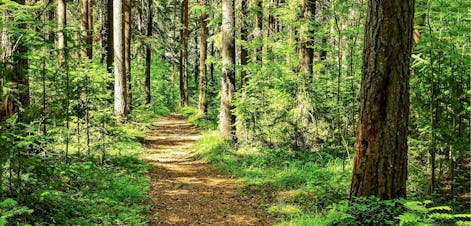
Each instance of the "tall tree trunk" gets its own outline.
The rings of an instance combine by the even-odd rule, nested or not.
[[[147,105],[151,103],[151,75],[150,71],[151,67],[151,48],[150,44],[147,44],[146,49],[146,56],[145,79],[145,83],[146,103]],[[149,39],[152,35],[152,15],[153,17],[152,10],[152,4],[153,0],[148,0],[148,11],[147,32],[147,36]]]
[[[128,115],[131,112],[132,108],[132,91],[131,68],[131,15],[132,1],[130,0],[124,0],[124,47],[125,73],[127,80],[128,78],[128,83],[126,88],[127,90],[126,95],[127,93],[126,102],[126,110]]]
[[[356,151],[354,161],[353,174],[350,193],[350,197],[374,195],[382,199],[392,199],[406,196],[407,162],[407,137],[409,106],[409,96],[410,58],[412,43],[414,0],[397,0],[383,1],[369,0],[363,56],[363,70],[361,86],[361,93],[360,112],[357,132]]]
[[[10,87],[18,91],[14,92],[8,91],[11,95],[4,95],[8,98],[0,99],[0,122],[10,117],[15,113],[19,112],[20,119],[22,119],[20,109],[28,107],[30,103],[28,70],[28,56],[27,58],[28,49],[24,42],[22,35],[21,35],[16,32],[12,32],[8,30],[9,25],[2,27],[1,42],[1,49],[0,62],[2,65],[1,71],[2,75],[1,77],[15,85],[15,87]],[[5,24],[12,22],[11,19],[16,20],[10,17],[8,9],[4,9],[2,17],[2,23]],[[21,33],[26,29],[26,24],[18,18],[16,22]],[[21,5],[25,5],[25,0],[15,0],[15,2]],[[0,98],[4,98],[2,94]],[[1,84],[4,82],[0,80]]]
[[[57,4],[57,47],[59,52],[58,53],[58,62],[61,66],[64,62],[64,51],[66,47],[66,42],[64,33],[64,29],[66,25],[66,1],[64,0],[58,0]]]
[[[181,22],[184,27],[180,34],[180,91],[180,107],[188,107],[188,38],[189,34],[188,25],[188,0],[182,0],[181,17]]]
[[[93,0],[86,0],[88,1],[87,6],[87,37],[86,41],[87,45],[87,55],[90,60],[93,58]]]
[[[114,35],[113,26],[114,28],[113,15],[113,11],[114,13],[113,6],[113,0],[107,0],[107,44],[105,49],[106,53],[106,63],[108,72],[111,73],[112,71],[113,64],[114,60],[114,40],[113,42]]]
[[[316,0],[303,0],[301,7],[301,11],[300,20],[302,24],[299,40],[299,48],[300,68],[300,72],[305,75],[304,79],[308,81],[306,84],[310,84],[312,82],[313,76],[314,41],[313,42],[314,30],[315,10]]]
[[[222,88],[220,114],[220,136],[227,140],[236,140],[235,116],[232,112],[233,108],[233,101],[235,90],[235,71],[234,67],[235,63],[235,40],[234,38],[235,34],[234,27],[235,23],[234,16],[234,0],[223,0],[222,3],[222,74],[221,86]]]
[[[114,57],[114,75],[115,79],[114,86],[114,112],[115,116],[123,117],[127,115],[126,107],[127,89],[127,85],[125,65],[125,54],[124,31],[124,12],[123,7],[124,5],[123,0],[113,0],[113,35]]]
[[[80,0],[80,10],[81,14],[80,21],[80,27],[81,35],[80,35],[82,55],[83,58],[88,57],[88,31],[89,27],[88,22],[88,4],[89,0]]]
[[[80,4],[81,18],[80,22],[81,36],[80,41],[81,39],[82,51],[82,55],[83,57],[87,57],[88,59],[92,59],[93,50],[93,39],[92,35],[93,27],[93,11],[92,4],[93,4],[92,0],[80,0]]]
[[[259,41],[258,42],[258,43],[262,43],[263,33],[263,0],[255,0],[256,10],[255,23],[254,34],[254,38]],[[254,52],[254,59],[259,62],[262,60],[262,50],[263,44],[259,44],[260,46],[255,49]]]
[[[200,60],[199,64],[200,70],[199,68],[200,73],[199,80],[199,97],[198,110],[198,114],[203,115],[207,114],[207,80],[206,69],[207,47],[207,32],[208,34],[207,21],[206,23],[207,17],[206,8],[207,4],[206,0],[201,0],[201,5],[204,9],[201,15],[200,20],[200,56],[199,60]]]
[[[242,68],[241,73],[241,90],[244,91],[244,87],[246,86],[247,81],[247,72],[246,68],[245,68],[248,62],[248,51],[246,47],[244,46],[248,41],[248,18],[247,13],[248,1],[246,0],[242,0],[241,3],[241,12],[242,16],[241,23],[241,41],[242,39],[243,43],[245,44],[241,45],[240,59]]]

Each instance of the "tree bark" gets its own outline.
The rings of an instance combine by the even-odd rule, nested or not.
[[[146,56],[145,79],[145,83],[146,103],[147,105],[151,103],[151,75],[150,71],[151,65],[151,48],[150,44],[147,44],[146,49]],[[152,19],[153,21],[152,15],[153,17],[152,10],[152,4],[153,0],[148,0],[148,11],[147,32],[147,36],[149,39],[152,35]]]
[[[262,52],[263,44],[260,44],[264,41],[262,41],[263,35],[263,0],[255,0],[256,10],[255,22],[254,35],[254,39],[255,39],[260,43],[258,47],[254,50],[254,59],[259,62],[263,61],[262,60]]]
[[[0,62],[2,65],[2,77],[9,82],[15,84],[15,87],[10,87],[17,90],[17,92],[7,91],[11,94],[6,96],[4,100],[1,95],[0,110],[0,122],[12,116],[13,114],[18,112],[21,120],[23,121],[20,107],[25,108],[29,106],[30,102],[28,69],[29,65],[27,54],[28,54],[28,49],[25,44],[22,36],[14,32],[9,31],[8,26],[2,27],[1,42],[1,51]],[[5,24],[9,23],[11,18],[7,9],[4,9],[2,17],[2,23]],[[14,22],[18,22],[17,28],[24,31],[26,28],[26,24],[20,19]],[[21,5],[25,5],[25,0],[15,0],[15,2]],[[10,96],[14,98],[7,98]]]
[[[113,29],[114,25],[113,18],[113,0],[107,0],[107,44],[105,49],[106,55],[106,63],[108,72],[111,73],[112,71],[113,64],[114,60],[114,40],[113,42],[114,34]]]
[[[220,114],[220,136],[227,140],[236,140],[235,116],[232,112],[233,108],[233,101],[235,90],[235,71],[234,67],[235,63],[235,40],[234,38],[235,34],[234,27],[235,23],[234,16],[234,0],[223,0],[222,3],[222,75],[221,86],[222,88]]]
[[[66,43],[64,35],[64,29],[66,25],[66,1],[64,0],[58,0],[57,4],[57,47],[59,52],[58,53],[58,62],[61,66],[64,62],[64,51],[66,47]]]
[[[409,106],[409,94],[410,60],[412,41],[414,6],[414,0],[395,0],[385,1],[369,0],[363,56],[360,111],[357,133],[356,150],[354,161],[353,174],[350,193],[350,198],[357,196],[376,196],[382,199],[392,199],[406,196],[407,162],[407,137]]]
[[[114,75],[115,79],[114,88],[114,112],[115,116],[123,117],[127,115],[126,107],[127,89],[127,85],[125,65],[125,54],[124,31],[124,5],[123,0],[113,0],[113,36],[114,58]]]
[[[88,1],[87,6],[88,7],[87,10],[87,37],[86,41],[87,45],[87,55],[90,60],[93,58],[93,0],[86,0]]]
[[[131,18],[132,20],[131,15],[132,1],[130,0],[124,0],[124,53],[125,59],[124,57],[125,63],[124,61],[125,69],[125,74],[128,81],[126,89],[127,89],[126,94],[127,94],[126,99],[126,108],[127,114],[131,113],[132,107],[132,92],[131,69]]]
[[[207,75],[206,70],[207,48],[207,37],[208,30],[206,22],[207,18],[206,8],[207,4],[206,0],[201,0],[201,6],[204,8],[200,18],[200,57],[199,68],[200,66],[199,73],[200,73],[199,80],[199,92],[198,115],[205,115],[207,112]]]
[[[248,41],[248,18],[247,13],[248,1],[246,0],[242,0],[241,3],[241,12],[242,16],[241,23],[241,39],[245,45]],[[246,86],[247,81],[246,75],[247,77],[247,72],[246,68],[245,68],[248,62],[248,52],[247,48],[243,45],[241,45],[240,59],[242,68],[241,73],[241,90],[243,91],[245,86]]]
[[[180,79],[179,77],[180,83],[180,107],[188,107],[188,39],[189,35],[188,22],[188,0],[183,0],[181,10],[181,22],[184,27],[180,34],[180,73]]]
[[[88,4],[89,0],[80,0],[80,10],[81,14],[80,21],[80,28],[81,34],[80,36],[82,57],[88,57],[88,31],[89,27],[88,22]]]
[[[300,33],[299,42],[300,72],[305,75],[306,84],[310,84],[312,82],[313,76],[314,41],[313,40],[314,32],[314,28],[313,23],[315,19],[315,8],[316,0],[303,0],[301,7],[301,11],[300,20],[302,24]]]

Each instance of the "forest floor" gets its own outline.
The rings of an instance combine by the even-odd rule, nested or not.
[[[209,164],[197,158],[193,151],[192,147],[201,136],[198,130],[192,126],[185,116],[173,112],[171,115],[159,118],[153,124],[152,132],[145,140],[147,145],[145,158],[151,166],[149,173],[151,186],[150,195],[151,202],[150,225],[268,225],[272,221],[263,206],[263,198],[255,194],[243,194],[243,181],[231,179],[219,173]]]

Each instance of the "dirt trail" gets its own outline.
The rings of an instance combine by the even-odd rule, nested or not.
[[[175,113],[168,116],[160,118],[153,123],[153,132],[146,138],[147,146],[145,159],[149,161],[152,166],[150,170],[151,184],[151,225],[269,225],[270,221],[261,205],[261,198],[255,195],[245,195],[241,193],[242,184],[238,181],[221,176],[208,164],[194,157],[192,147],[200,137],[199,133],[184,116]]]

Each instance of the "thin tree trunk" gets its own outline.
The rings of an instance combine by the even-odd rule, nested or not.
[[[262,43],[263,33],[263,0],[255,0],[256,10],[255,24],[254,33],[254,38],[260,43]],[[254,52],[254,59],[259,62],[263,61],[262,60],[262,50],[263,44],[259,44],[261,45],[255,49]]]
[[[125,63],[124,61],[125,69],[125,74],[128,81],[126,95],[127,93],[126,102],[126,109],[125,109],[127,114],[131,113],[132,107],[132,91],[131,68],[131,15],[132,1],[130,0],[124,0],[124,57]]]
[[[189,34],[188,25],[188,0],[182,0],[181,17],[181,22],[185,28],[181,31],[180,40],[180,107],[188,107],[188,38]]]
[[[200,20],[200,55],[199,60],[200,60],[199,64],[200,70],[199,68],[200,73],[199,80],[199,97],[198,110],[198,114],[204,116],[207,112],[207,80],[206,69],[207,47],[207,35],[208,31],[207,26],[207,15],[206,10],[207,4],[206,0],[201,0],[201,5],[204,9],[201,15]]]
[[[86,40],[87,46],[87,55],[90,60],[93,58],[93,0],[86,0],[88,1],[87,6],[87,36]]]
[[[151,102],[151,70],[150,72],[151,66],[151,48],[150,44],[147,44],[146,49],[146,54],[145,81],[145,87],[146,99],[146,103],[148,106]],[[152,19],[153,21],[152,15],[153,17],[152,8],[152,4],[153,0],[148,0],[148,11],[147,32],[147,36],[149,39],[152,35]]]
[[[234,27],[235,23],[234,16],[234,0],[223,0],[222,3],[222,74],[221,86],[222,88],[220,114],[220,136],[227,140],[237,140],[235,124],[235,116],[232,112],[233,108],[233,104],[232,102],[234,98],[235,88],[235,71],[234,67],[235,63],[235,40],[234,38],[235,34]]]
[[[248,41],[248,18],[247,13],[248,1],[246,0],[242,0],[241,3],[241,12],[242,16],[241,23],[241,41],[242,39],[243,43],[245,44],[241,45],[240,59],[242,68],[241,73],[241,89],[243,93],[245,87],[247,83],[247,72],[246,68],[245,68],[248,62],[248,51],[246,47],[244,46]]]
[[[409,106],[409,96],[410,58],[412,43],[414,0],[401,0],[381,1],[369,0],[363,55],[363,70],[361,86],[360,117],[358,122],[356,148],[350,194],[350,198],[358,196],[376,196],[382,199],[392,199],[406,196],[407,162],[407,137]]]
[[[114,33],[113,29],[114,25],[113,18],[113,11],[114,13],[113,6],[113,0],[107,0],[107,44],[105,49],[106,53],[106,63],[108,72],[111,73],[112,71],[113,64],[114,60]]]

